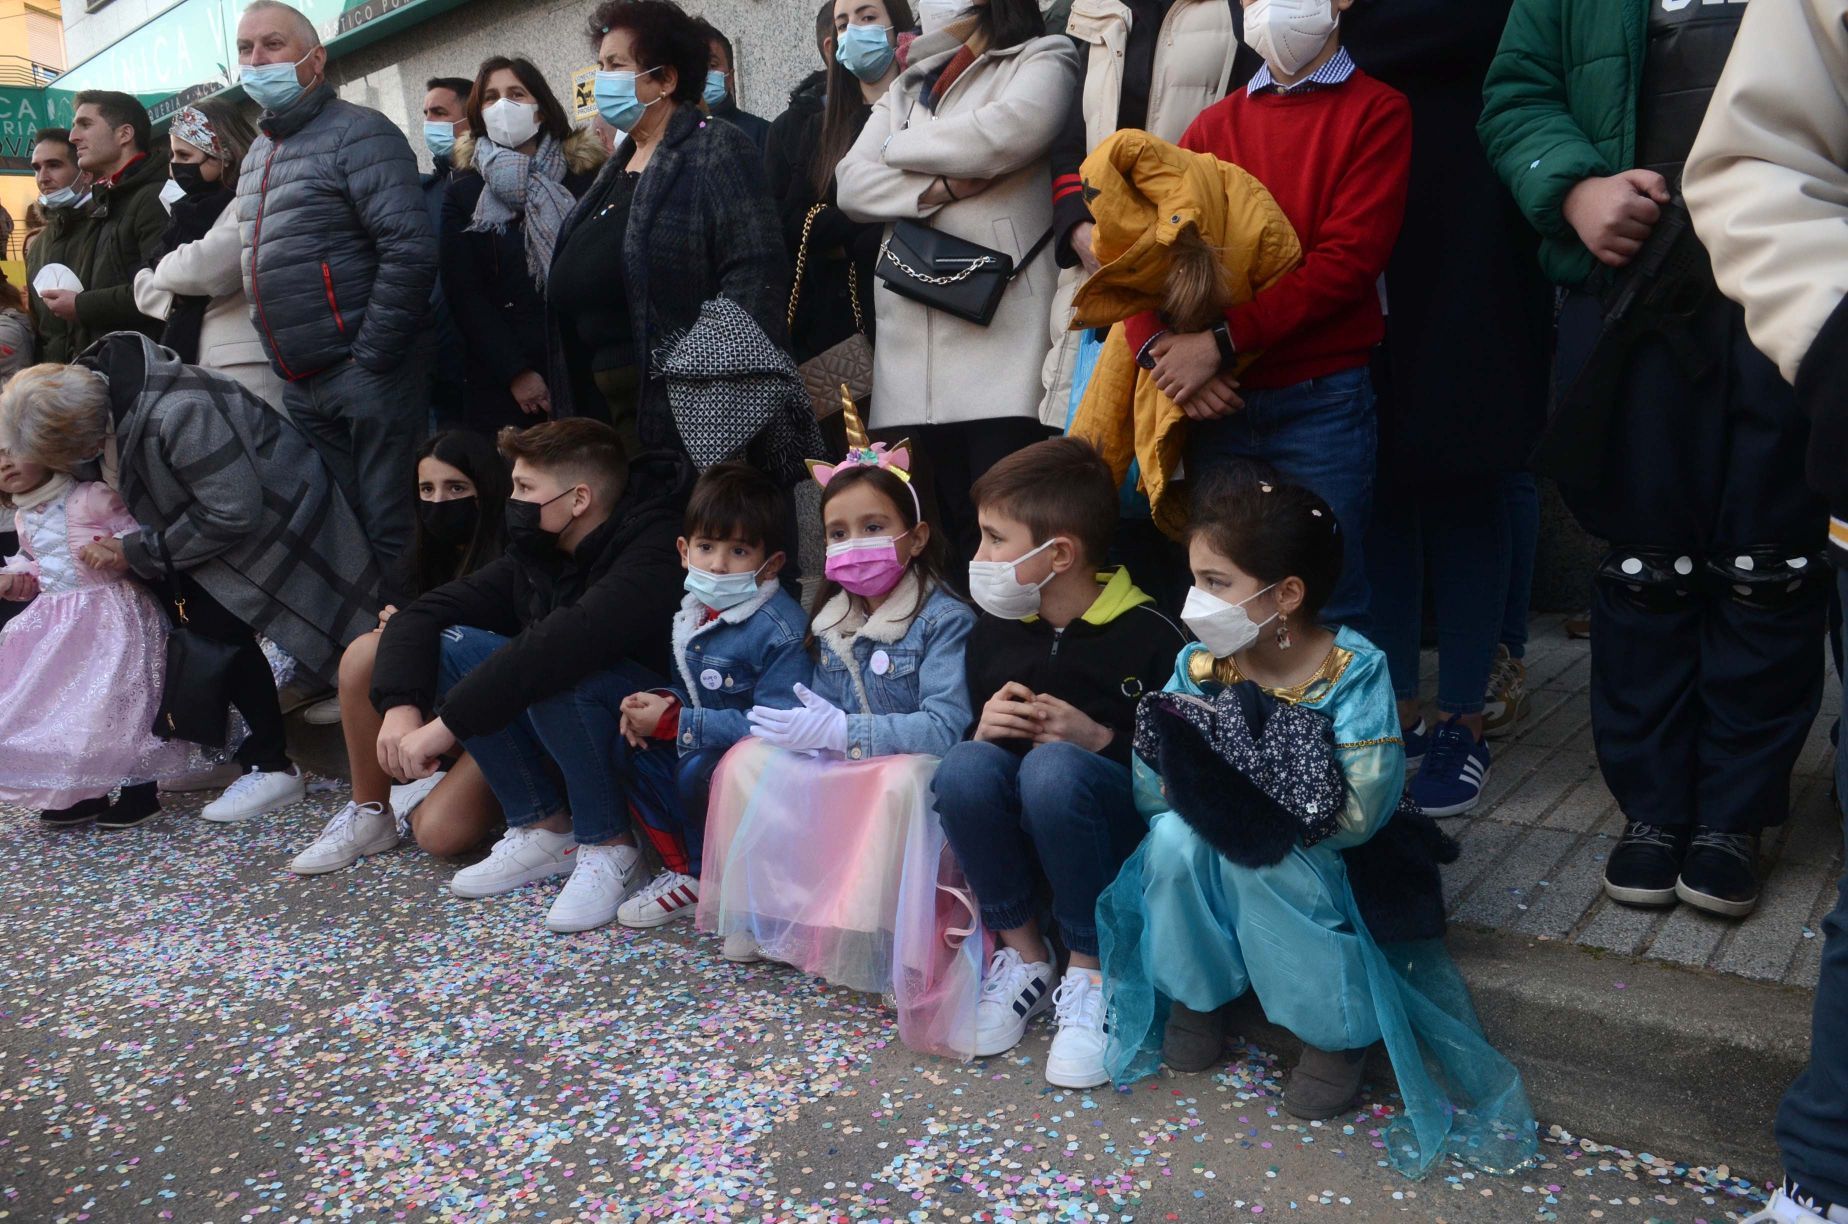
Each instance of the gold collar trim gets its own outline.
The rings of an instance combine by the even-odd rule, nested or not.
[[[1353,652],[1337,645],[1332,647],[1314,674],[1301,684],[1285,688],[1260,687],[1273,698],[1292,704],[1320,701],[1342,677],[1354,658]],[[1198,687],[1210,682],[1225,685],[1237,684],[1246,680],[1233,658],[1216,659],[1204,649],[1193,651],[1188,660],[1188,678]]]

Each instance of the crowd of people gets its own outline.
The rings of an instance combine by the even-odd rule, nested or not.
[[[670,0],[605,0],[587,18],[598,121],[579,127],[533,61],[511,54],[429,82],[421,113],[430,174],[389,118],[340,98],[314,25],[281,0],[255,0],[236,29],[243,96],[182,107],[161,140],[133,96],[86,90],[69,127],[38,132],[27,310],[0,319],[0,488],[16,531],[0,568],[0,796],[54,827],[136,828],[160,816],[162,791],[218,789],[205,820],[249,821],[302,798],[285,713],[342,727],[352,797],[289,867],[313,877],[414,842],[458,867],[450,891],[479,900],[563,876],[544,924],[557,933],[694,921],[734,961],[769,960],[893,1000],[907,1043],[960,1058],[1002,1054],[1051,1011],[1050,1082],[1075,1089],[1218,1062],[1230,1003],[1249,992],[1305,1045],[1282,1105],[1302,1119],[1340,1114],[1383,1041],[1404,1098],[1387,1150],[1411,1176],[1450,1155],[1503,1171],[1533,1156],[1536,1132],[1518,1071],[1485,1041],[1442,942],[1443,825],[1481,803],[1497,737],[1520,725],[1541,473],[1609,550],[1592,584],[1592,724],[1599,765],[1626,818],[1603,881],[1614,901],[1744,917],[1759,898],[1758,838],[1788,815],[1791,768],[1820,707],[1835,562],[1848,554],[1848,427],[1839,343],[1848,193],[1848,30],[1824,1],[1693,6],[1681,0],[1072,0],[826,0],[812,26],[820,64],[770,123],[737,107],[732,42]],[[1788,1180],[1763,1219],[1848,1221],[1848,891],[1827,926],[1814,1062],[1779,1116]],[[1436,624],[1436,703],[1420,691],[1420,637]]]

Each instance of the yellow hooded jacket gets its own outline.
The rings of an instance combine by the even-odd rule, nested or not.
[[[1092,244],[1103,267],[1080,286],[1074,300],[1073,329],[1109,327],[1108,336],[1070,430],[1095,444],[1120,483],[1134,460],[1140,460],[1140,485],[1152,504],[1154,521],[1162,531],[1178,539],[1188,517],[1183,498],[1167,498],[1169,479],[1179,464],[1185,440],[1185,415],[1137,364],[1124,336],[1122,320],[1163,305],[1173,240],[1189,222],[1220,252],[1232,294],[1227,306],[1245,303],[1302,263],[1302,247],[1292,225],[1266,188],[1245,170],[1206,154],[1187,151],[1140,130],[1120,130],[1101,142],[1081,166],[1085,197],[1096,224]],[[1240,371],[1256,354],[1239,354]]]

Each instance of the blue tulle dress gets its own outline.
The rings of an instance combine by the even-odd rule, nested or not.
[[[1268,1018],[1311,1045],[1334,1052],[1386,1042],[1405,1107],[1386,1134],[1389,1157],[1401,1173],[1418,1178],[1443,1157],[1457,1157],[1488,1171],[1508,1171],[1528,1163],[1536,1154],[1537,1130],[1519,1073],[1483,1036],[1467,990],[1439,940],[1378,946],[1357,909],[1341,850],[1365,842],[1391,818],[1404,786],[1404,751],[1384,656],[1363,637],[1343,628],[1316,678],[1293,690],[1271,690],[1273,697],[1322,712],[1333,720],[1337,755],[1349,789],[1338,833],[1269,867],[1252,869],[1227,861],[1167,807],[1159,777],[1138,757],[1134,763],[1137,805],[1151,831],[1098,902],[1101,954],[1114,1014],[1108,1065],[1117,1083],[1134,1081],[1156,1072],[1170,1003],[1208,1012],[1254,990]],[[1230,660],[1217,661],[1197,643],[1182,651],[1169,690],[1207,696],[1240,677]]]

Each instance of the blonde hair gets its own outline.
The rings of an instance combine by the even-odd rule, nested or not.
[[[101,452],[110,426],[108,386],[101,376],[83,366],[43,363],[14,374],[0,394],[0,447],[28,461],[65,473]]]
[[[1231,298],[1229,281],[1218,251],[1208,243],[1191,222],[1181,228],[1173,241],[1161,315],[1173,330],[1183,333],[1202,332],[1222,315]]]

